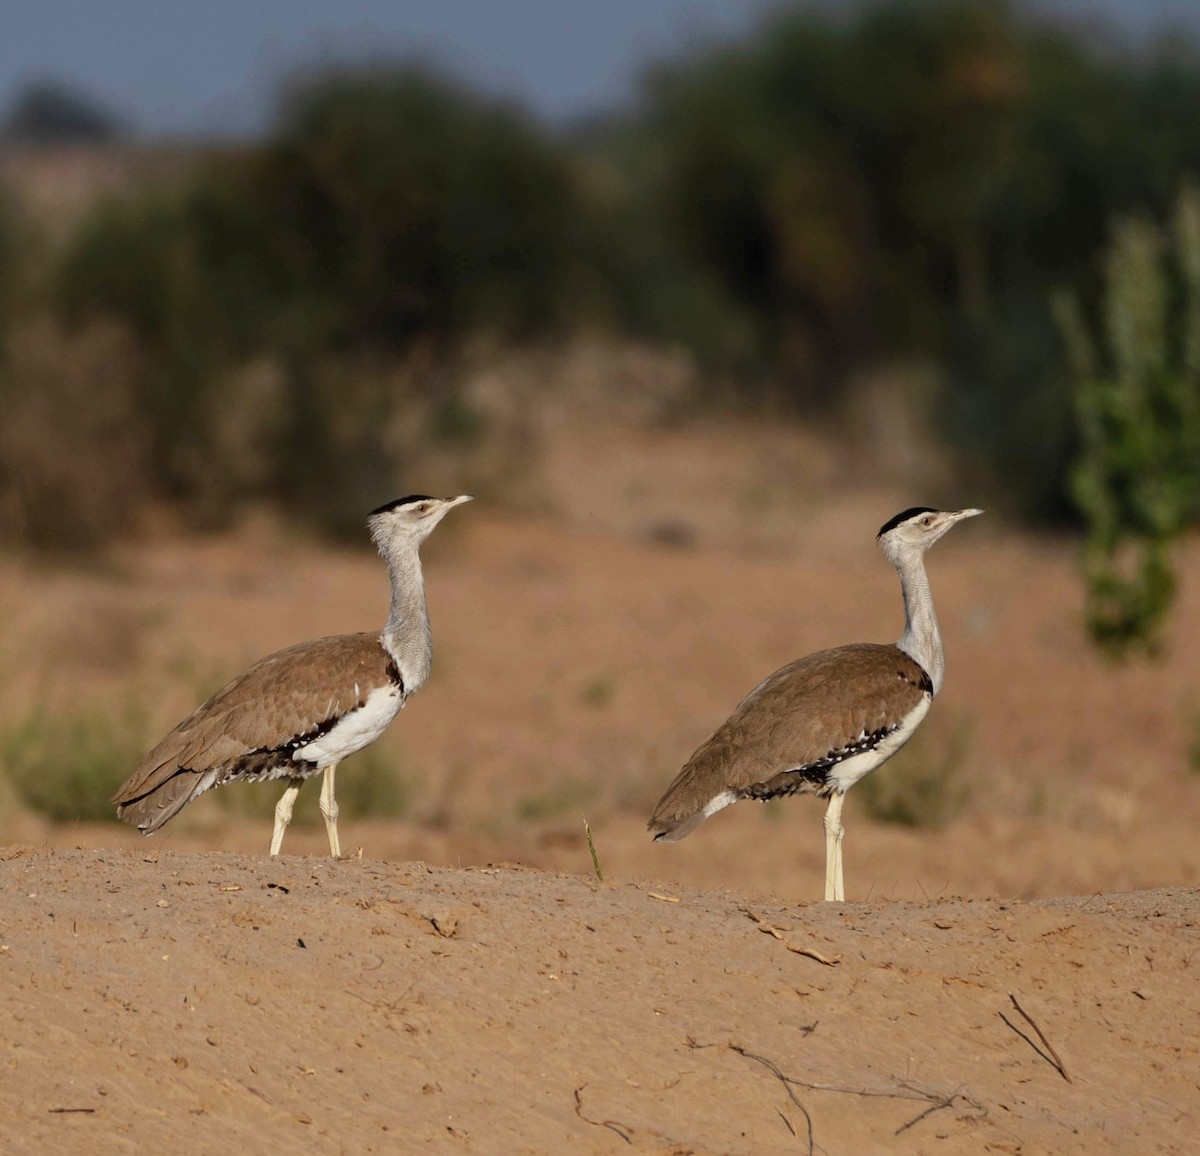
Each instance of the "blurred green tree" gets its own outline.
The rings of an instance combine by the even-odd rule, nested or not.
[[[156,469],[168,494],[184,500],[205,492],[221,508],[237,496],[214,490],[211,423],[204,414],[223,379],[257,358],[268,358],[283,376],[271,438],[253,449],[272,464],[252,484],[329,524],[358,524],[363,492],[387,492],[397,465],[382,439],[389,407],[401,402],[381,381],[380,364],[427,345],[451,357],[455,343],[482,335],[505,341],[553,329],[567,313],[573,184],[562,149],[525,116],[417,67],[398,67],[300,77],[285,91],[276,128],[265,144],[226,151],[183,189],[104,206],[84,227],[58,273],[58,298],[71,321],[113,314],[133,330],[154,363],[142,399],[154,430]],[[375,365],[358,376],[380,382],[371,397],[346,398],[347,376],[337,362]],[[445,378],[429,374],[431,390]]]
[[[833,8],[786,5],[769,14],[755,35],[659,67],[648,74],[637,124],[619,130],[644,137],[640,150],[623,143],[623,156],[642,159],[631,178],[680,255],[675,265],[716,304],[691,342],[745,378],[782,379],[797,402],[827,403],[853,368],[899,355],[934,357],[946,367],[946,391],[938,411],[952,440],[988,462],[1021,513],[1045,519],[1069,513],[1065,481],[1075,442],[1064,365],[1048,299],[1057,286],[1095,295],[1094,261],[1113,215],[1141,210],[1163,214],[1181,180],[1200,170],[1200,49],[1184,36],[1134,54],[1063,21],[1044,21],[1008,0],[882,0]],[[694,325],[682,311],[673,319],[676,336]]]
[[[3,361],[5,333],[8,316],[9,295],[12,290],[15,272],[16,248],[12,204],[7,190],[0,184],[0,365]]]
[[[94,99],[84,94],[72,85],[53,80],[42,80],[30,84],[18,92],[6,116],[0,124],[0,139],[17,144],[36,146],[86,142],[91,143],[109,141],[119,135],[122,126],[118,118]]]
[[[1072,489],[1088,531],[1085,566],[1088,589],[1087,626],[1096,644],[1119,659],[1139,651],[1152,654],[1158,649],[1177,585],[1170,551],[1186,527],[1200,515],[1200,194],[1193,186],[1179,195],[1172,228],[1166,237],[1147,219],[1127,218],[1116,225],[1106,262],[1104,314],[1091,326],[1077,297],[1064,293],[1055,302],[1075,373],[1075,400],[1080,436],[1080,453],[1071,477]]]
[[[1200,49],[1184,36],[1134,53],[1063,21],[1045,22],[1015,0],[871,0],[834,7],[783,3],[743,40],[718,44],[651,69],[635,108],[554,136],[517,110],[415,66],[301,76],[284,92],[276,125],[265,143],[223,151],[189,184],[106,207],[82,230],[61,269],[57,296],[69,321],[113,314],[134,332],[149,369],[138,377],[161,488],[177,498],[231,507],[242,493],[277,496],[325,522],[346,516],[396,468],[396,447],[383,436],[396,409],[396,363],[419,359],[421,383],[441,413],[462,413],[453,394],[455,352],[596,325],[686,346],[743,395],[828,407],[851,374],[880,361],[925,359],[943,366],[945,387],[936,412],[944,430],[1023,515],[1044,519],[1071,516],[1067,478],[1077,442],[1068,370],[1049,300],[1059,287],[1092,304],[1101,290],[1096,265],[1110,219],[1133,211],[1163,217],[1181,181],[1200,171]],[[214,450],[214,413],[251,380],[273,420],[239,421],[259,469],[237,471]]]
[[[423,70],[403,69],[322,77],[298,84],[285,96],[279,131],[257,167],[254,184],[260,201],[277,215],[273,228],[276,260],[322,307],[334,341],[341,345],[397,346],[419,331],[462,332],[481,327],[516,336],[551,324],[561,317],[571,192],[569,170],[559,149],[527,118],[511,107],[491,103]]]

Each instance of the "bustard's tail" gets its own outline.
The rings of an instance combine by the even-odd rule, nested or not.
[[[127,797],[128,784],[112,798],[117,804],[117,817],[134,826],[144,835],[150,835],[172,818],[190,802],[212,786],[216,777],[215,772],[201,775],[185,767],[143,794]]]
[[[713,770],[697,757],[693,757],[668,788],[653,810],[648,827],[655,841],[676,841],[686,836],[706,818],[741,798],[742,794],[728,788]]]

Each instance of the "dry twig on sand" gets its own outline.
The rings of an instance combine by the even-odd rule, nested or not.
[[[956,1100],[961,1098],[972,1107],[979,1108],[978,1104],[966,1097],[957,1089],[948,1095],[926,1092],[904,1082],[901,1086],[914,1092],[920,1097],[930,1101],[929,1106],[912,1119],[898,1128],[892,1135],[897,1136],[915,1125],[933,1113],[937,1111],[952,1107]]]
[[[826,957],[814,949],[805,947],[798,947],[785,941],[784,946],[788,951],[811,958],[820,963],[826,966],[832,967],[837,965],[841,961],[841,956]]]
[[[734,1051],[767,1067],[779,1080],[784,1087],[788,1097],[804,1116],[807,1126],[807,1148],[808,1156],[812,1156],[815,1148],[812,1119],[808,1111],[796,1095],[791,1086],[792,1082],[773,1061],[765,1057],[752,1053],[731,1042],[728,1046]],[[784,1116],[785,1122],[793,1132],[790,1124]]]
[[[603,1127],[609,1129],[619,1136],[628,1144],[632,1145],[631,1133],[627,1127],[611,1120],[593,1120],[583,1114],[581,1093],[588,1084],[584,1083],[574,1090],[575,1108],[575,1113],[582,1120],[590,1125]]]
[[[1057,1070],[1065,1081],[1072,1082],[1061,1059],[1039,1026],[1021,1006],[1014,995],[1010,993],[1009,998],[1013,1006],[1036,1034],[1045,1050],[1044,1051],[1007,1017],[1002,1011],[998,1013],[1000,1017],[1007,1025],[1030,1045],[1037,1054]]]
[[[788,951],[811,958],[824,965],[832,967],[837,965],[841,959],[840,955],[828,957],[812,948],[795,946],[787,941],[784,936],[783,930],[767,922],[749,907],[743,906],[738,909],[754,922],[760,931],[782,942]]]
[[[981,1116],[986,1114],[986,1109],[979,1103],[963,1093],[960,1088],[948,1094],[927,1091],[910,1083],[898,1080],[897,1084],[901,1091],[879,1091],[808,1082],[787,1075],[770,1059],[753,1053],[732,1042],[726,1046],[739,1054],[767,1066],[789,1090],[789,1096],[809,1120],[809,1152],[813,1152],[812,1125],[807,1112],[791,1091],[792,1085],[814,1091],[825,1091],[870,1098],[924,1101],[928,1106],[916,1116],[896,1129],[893,1135],[898,1136],[935,1112],[949,1108],[959,1101]],[[689,1039],[689,1047],[704,1047],[694,1041]]]

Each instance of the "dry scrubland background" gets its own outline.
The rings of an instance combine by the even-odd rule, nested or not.
[[[31,1151],[138,1151],[191,1139],[196,1152],[252,1138],[255,1151],[467,1151],[1188,1152],[1198,1120],[1195,888],[1200,875],[1200,481],[1200,213],[1189,191],[1200,169],[1200,50],[1186,38],[1136,51],[1001,3],[867,5],[842,22],[786,7],[748,38],[656,66],[632,110],[554,131],[441,75],[410,66],[295,78],[266,139],[232,146],[141,142],[64,89],[33,90],[0,132],[0,969],[6,969],[0,1106]],[[310,785],[277,863],[264,860],[276,786],[214,791],[148,842],[114,821],[107,798],[153,741],[245,664],[297,639],[382,626],[388,584],[361,526],[366,509],[410,490],[477,494],[424,547],[435,647],[434,674],[387,734],[339,775],[342,842],[362,858],[331,865]],[[649,844],[648,810],[687,756],[769,670],[820,646],[899,636],[899,585],[872,541],[883,520],[914,503],[988,508],[927,558],[948,656],[946,687],[914,742],[848,797],[846,909],[805,905],[822,893],[822,805],[803,799],[729,808],[679,845]],[[1158,656],[1116,663],[1084,630],[1099,606],[1117,647],[1161,611]],[[1131,587],[1103,586],[1111,560],[1145,564]],[[594,879],[585,819],[606,878]]]

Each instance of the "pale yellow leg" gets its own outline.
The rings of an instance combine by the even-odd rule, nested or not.
[[[823,820],[826,837],[825,901],[844,902],[844,887],[842,863],[842,844],[844,833],[840,818],[845,795],[835,790],[831,797]]]
[[[338,808],[335,797],[335,774],[338,763],[325,767],[322,788],[319,801],[319,808],[325,823],[332,857],[340,859],[340,845],[337,828]]]
[[[835,880],[835,900],[840,903],[845,901],[845,894],[843,868],[843,850],[844,828],[840,821],[840,807],[839,810],[839,820],[836,841]]]
[[[270,854],[273,858],[279,854],[285,831],[291,820],[296,797],[303,782],[301,778],[288,778],[288,786],[276,806],[274,828],[270,849]]]

